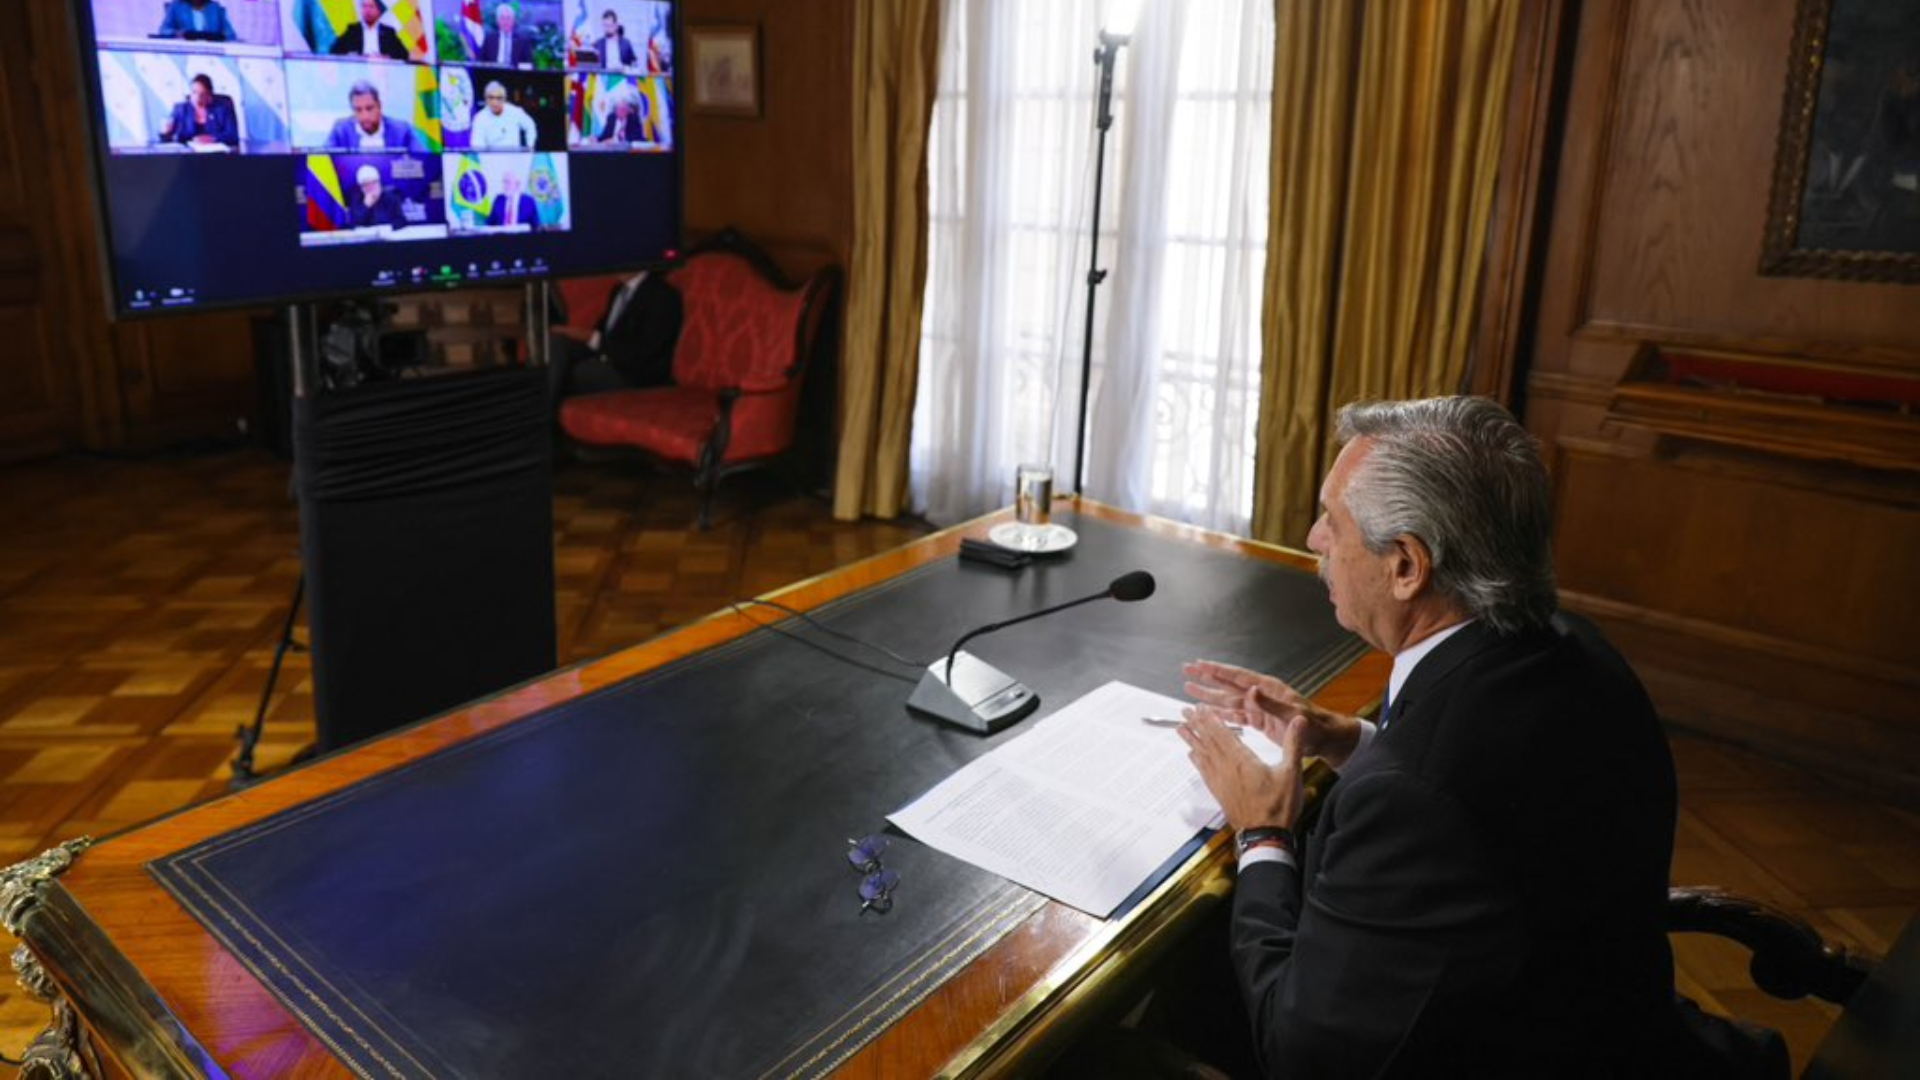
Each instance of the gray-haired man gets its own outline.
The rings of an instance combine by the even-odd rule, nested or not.
[[[1395,660],[1381,725],[1324,710],[1275,678],[1208,661],[1189,664],[1187,740],[1197,767],[1238,833],[1241,860],[1231,923],[1231,955],[1263,1069],[1281,1076],[1665,1076],[1679,1042],[1672,960],[1662,923],[1675,825],[1676,783],[1670,752],[1648,697],[1625,663],[1589,628],[1574,630],[1555,616],[1549,483],[1534,440],[1501,406],[1481,398],[1350,405],[1338,415],[1343,448],[1321,492],[1322,515],[1309,534],[1340,623]],[[1341,772],[1309,836],[1296,838],[1303,756],[1321,756]],[[1248,723],[1288,749],[1287,764],[1266,768],[1222,724]]]

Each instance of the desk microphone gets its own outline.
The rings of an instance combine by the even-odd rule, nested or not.
[[[1131,602],[1149,598],[1155,590],[1155,579],[1145,570],[1134,570],[1114,579],[1106,589],[1088,596],[977,628],[960,637],[946,657],[931,664],[907,702],[908,708],[981,734],[991,734],[1028,715],[1039,703],[1039,697],[1017,680],[961,648],[976,637],[1102,599]]]

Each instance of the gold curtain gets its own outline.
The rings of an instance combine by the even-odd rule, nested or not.
[[[1464,377],[1504,129],[1504,113],[1522,0],[1276,0],[1275,96],[1262,395],[1256,458],[1254,534],[1262,539],[1301,546],[1317,513],[1318,487],[1333,456],[1331,417],[1337,406],[1357,399],[1418,397],[1457,392]]]
[[[847,521],[868,514],[885,518],[900,514],[906,498],[910,429],[916,384],[922,302],[927,270],[928,204],[927,150],[932,108],[938,85],[939,4],[917,0],[857,0],[854,6],[853,115],[853,212],[855,233],[850,266],[840,394],[841,424],[834,496],[834,517]]]

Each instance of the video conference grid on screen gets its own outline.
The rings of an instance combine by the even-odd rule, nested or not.
[[[91,0],[107,148],[114,158],[142,155],[226,155],[283,160],[287,179],[284,224],[303,248],[513,234],[567,232],[574,227],[571,154],[671,153],[675,144],[671,4],[658,0],[126,0]]]

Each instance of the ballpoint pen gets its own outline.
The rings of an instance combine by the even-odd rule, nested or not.
[[[1179,727],[1185,723],[1184,719],[1153,716],[1142,716],[1141,720],[1149,725],[1159,727]],[[1237,735],[1244,736],[1245,727],[1240,725],[1226,724],[1226,728]]]

